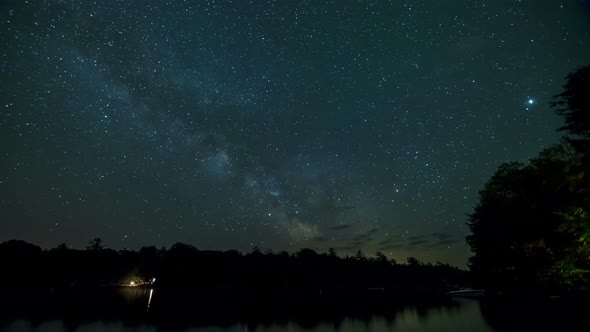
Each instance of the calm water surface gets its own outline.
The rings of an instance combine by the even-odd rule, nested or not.
[[[449,331],[457,332],[464,331],[477,332],[494,331],[488,324],[482,315],[478,300],[460,299],[458,306],[433,308],[425,312],[420,312],[413,308],[404,309],[395,315],[395,320],[377,316],[364,319],[346,318],[338,322],[323,323],[310,327],[304,327],[295,322],[291,321],[280,323],[261,323],[254,325],[250,323],[238,323],[228,327],[210,326],[182,328],[182,331],[204,331],[208,332],[221,331],[227,332],[238,331],[258,331],[262,332],[283,331],[351,332],[355,331],[421,331],[425,332],[434,331],[444,332]],[[136,323],[132,325],[118,321],[101,321],[79,322],[74,323],[62,320],[54,320],[35,322],[25,319],[16,319],[11,321],[6,321],[0,326],[0,330],[8,332],[96,332],[100,331],[109,332],[142,332],[169,331],[161,323],[157,326],[149,324]]]
[[[209,332],[257,331],[261,332],[284,331],[340,332],[397,331],[401,332],[420,331],[424,332],[551,331],[583,331],[588,322],[589,301],[570,301],[550,299],[533,299],[528,297],[485,299],[445,299],[436,303],[417,302],[412,305],[393,304],[388,300],[380,302],[367,299],[350,302],[336,301],[320,302],[316,299],[305,303],[288,300],[261,302],[256,306],[252,301],[240,302],[223,298],[216,302],[197,295],[186,296],[170,293],[171,297],[150,289],[124,288],[120,289],[97,289],[88,291],[78,290],[67,297],[50,296],[45,298],[35,293],[12,292],[13,296],[11,300],[8,291],[2,292],[4,301],[0,301],[0,332],[174,332],[197,331]],[[27,311],[18,307],[19,299],[21,304],[34,304],[36,310]]]

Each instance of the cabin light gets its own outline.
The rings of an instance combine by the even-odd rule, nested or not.
[[[135,281],[131,281],[130,284],[131,287],[134,287],[136,285]]]

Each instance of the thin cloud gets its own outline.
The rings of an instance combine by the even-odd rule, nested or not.
[[[341,225],[332,226],[331,229],[331,230],[338,231],[344,230],[352,228],[352,225],[350,224],[343,224]]]

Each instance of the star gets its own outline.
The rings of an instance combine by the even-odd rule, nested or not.
[[[155,3],[150,14],[132,1],[114,3],[78,1],[75,7],[30,0],[14,8],[8,0],[5,19],[0,19],[0,66],[4,79],[0,99],[0,195],[2,202],[0,229],[2,240],[14,237],[37,239],[47,247],[63,242],[79,249],[97,235],[116,248],[122,237],[126,247],[163,246],[186,239],[198,248],[250,250],[249,242],[277,250],[308,246],[302,234],[319,234],[335,243],[318,242],[319,252],[326,246],[350,247],[348,235],[364,229],[388,229],[395,220],[401,228],[428,235],[448,226],[459,239],[466,234],[464,214],[471,212],[481,185],[503,161],[522,160],[534,155],[556,139],[554,115],[541,107],[560,89],[561,78],[590,57],[590,47],[583,15],[568,16],[585,7],[574,0],[561,11],[546,5],[534,10],[536,15],[548,15],[560,23],[539,26],[520,17],[527,10],[517,2],[487,2],[485,10],[473,5],[436,13],[431,3],[400,11],[397,4],[352,4],[307,2],[295,7],[286,2],[254,1],[251,6],[174,1],[161,13]],[[414,247],[411,255],[465,266],[470,251],[461,239],[448,254],[436,247]],[[358,244],[364,251],[377,252],[381,238]],[[238,221],[248,225],[239,241],[223,232],[244,227]],[[278,20],[252,20],[250,13],[262,13]],[[68,216],[68,227],[53,225],[60,216]],[[441,56],[429,53],[439,45],[448,45]],[[324,11],[337,14],[338,20],[314,15]],[[400,259],[407,253],[382,247]],[[490,21],[491,13],[510,13],[519,15],[501,15]],[[31,23],[25,12],[38,14]],[[268,224],[282,231],[268,233]],[[51,226],[55,232],[45,235],[43,229]],[[558,47],[560,52],[539,52]],[[112,13],[124,13],[105,20]],[[49,205],[53,213],[44,215]]]

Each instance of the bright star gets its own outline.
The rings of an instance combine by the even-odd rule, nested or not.
[[[533,99],[529,99],[528,102],[529,106],[530,105],[534,104],[534,100]]]

